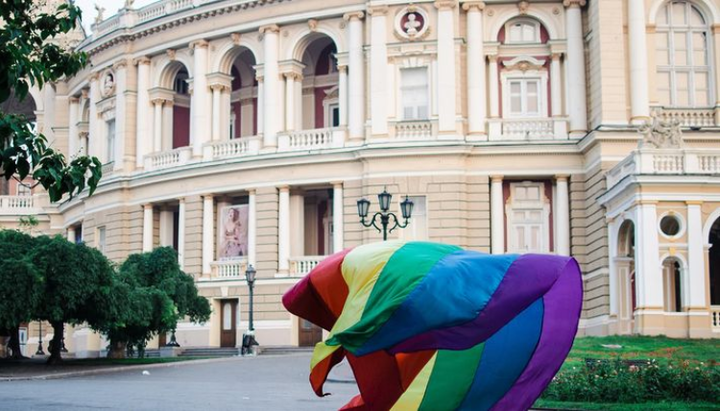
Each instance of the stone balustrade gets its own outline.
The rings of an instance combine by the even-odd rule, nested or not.
[[[41,206],[37,195],[26,195],[24,196],[0,196],[0,215],[32,215],[40,212]]]
[[[287,151],[314,150],[343,147],[345,138],[346,130],[342,128],[323,128],[321,129],[303,130],[284,133],[278,135],[278,151]]]
[[[660,120],[668,122],[679,121],[682,126],[688,128],[693,128],[716,127],[716,116],[715,109],[709,108],[705,109],[691,108],[686,108],[684,109],[662,109],[658,114]]]
[[[247,259],[245,258],[234,259],[222,260],[211,263],[211,280],[238,279],[244,279],[248,264]]]
[[[290,275],[293,276],[301,277],[306,275],[316,267],[320,262],[326,258],[326,256],[305,256],[301,257],[291,257],[289,261],[290,271]]]
[[[204,148],[204,154],[203,156],[205,160],[216,160],[234,158],[251,155],[257,155],[260,150],[262,141],[261,137],[255,136],[250,137],[245,137],[224,141],[217,141],[207,144]]]
[[[192,156],[192,147],[182,147],[177,149],[151,154],[145,157],[145,170],[149,171],[174,167],[175,167],[187,164],[190,160]]]
[[[612,168],[606,175],[608,188],[612,187],[629,175],[679,175],[683,174],[704,175],[716,174],[720,172],[720,150],[656,149],[639,149],[632,152],[632,154]]]

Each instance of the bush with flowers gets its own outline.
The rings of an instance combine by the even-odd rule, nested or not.
[[[590,361],[584,366],[565,368],[557,374],[542,396],[544,400],[576,402],[617,403],[639,403],[655,401],[680,401],[693,402],[704,401],[713,402],[720,398],[720,368],[714,363],[692,363],[688,361],[666,363],[662,364],[652,360],[639,364],[629,364],[619,359],[611,361]]]

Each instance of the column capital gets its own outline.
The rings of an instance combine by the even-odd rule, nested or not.
[[[563,3],[564,7],[569,8],[578,7],[583,7],[587,4],[586,0],[564,0]]]
[[[287,79],[291,79],[295,81],[302,81],[304,77],[303,78],[302,74],[292,71],[288,72],[282,73],[285,78]]]
[[[78,104],[80,100],[80,97],[72,96],[71,95],[68,99],[69,103],[72,104]]]
[[[112,67],[113,69],[118,70],[126,68],[128,64],[128,60],[124,59],[121,59],[113,64]]]
[[[255,188],[250,188],[246,190],[248,194],[249,195],[255,195],[257,191],[257,189]]]
[[[559,174],[555,176],[556,181],[568,181],[570,177],[570,175],[564,174]]]
[[[331,183],[334,188],[342,188],[344,184],[344,181],[332,181]]]
[[[376,6],[368,8],[367,13],[371,16],[383,16],[387,14],[389,10],[388,6],[380,5],[382,6]]]
[[[684,202],[687,204],[685,205],[690,206],[701,206],[705,203],[701,200],[689,200]]]
[[[279,26],[275,24],[271,24],[269,25],[261,26],[258,31],[262,34],[273,33],[277,34],[280,30]]]
[[[184,204],[186,201],[187,200],[183,197],[179,198],[178,197],[178,201],[180,204]]]
[[[188,47],[192,50],[196,49],[197,48],[206,48],[209,46],[209,42],[207,40],[201,39],[202,40],[197,40],[190,43]]]
[[[151,63],[151,59],[147,56],[140,56],[142,57],[138,57],[132,60],[132,64],[135,65],[148,65]]]
[[[148,204],[143,204],[142,206],[144,210],[152,210],[153,208],[153,204],[151,203],[146,203]]]
[[[482,12],[486,6],[486,3],[483,1],[471,1],[463,3],[462,7],[466,12],[477,11]]]
[[[81,98],[86,99],[89,97],[89,90],[87,88],[83,88],[81,91]]]
[[[434,2],[434,6],[439,10],[447,10],[455,8],[458,5],[457,0],[437,0]]]
[[[155,105],[162,105],[172,101],[164,97],[155,97],[151,99],[151,103]]]
[[[205,200],[212,199],[214,198],[214,194],[210,193],[206,193],[208,194],[203,194],[202,196]]]
[[[351,12],[343,14],[343,19],[346,21],[355,21],[363,19],[365,15],[365,13],[361,11],[354,11],[356,12]]]
[[[486,55],[489,62],[492,63],[496,63],[498,59],[498,54],[492,53],[490,53]]]
[[[219,91],[221,92],[229,88],[227,85],[218,83],[213,83],[209,85],[209,88],[213,91]]]
[[[560,60],[564,53],[562,52],[553,52],[551,55],[551,60],[556,61]]]
[[[504,178],[504,176],[502,175],[491,175],[490,178],[492,182],[502,182]]]
[[[290,186],[288,185],[281,185],[277,187],[280,192],[289,192],[290,188]]]

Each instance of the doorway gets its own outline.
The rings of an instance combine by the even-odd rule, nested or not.
[[[237,346],[236,336],[237,310],[238,300],[221,300],[221,332],[220,345],[223,349],[227,347],[232,348]]]
[[[300,319],[299,324],[299,345],[303,347],[311,347],[318,343],[322,341],[322,329],[314,324],[304,319]]]

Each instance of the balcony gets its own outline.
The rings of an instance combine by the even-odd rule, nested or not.
[[[433,124],[437,124],[427,120],[425,121],[403,121],[395,123],[395,138],[399,140],[428,140],[432,139],[434,135],[438,135]]]
[[[155,153],[149,155],[145,157],[145,170],[149,171],[169,168],[184,165],[188,163],[192,156],[192,147],[182,147],[173,150]]]
[[[211,275],[210,280],[244,279],[248,264],[246,258],[237,258],[239,259],[223,260],[211,263]]]
[[[0,196],[0,215],[33,215],[41,213],[41,205],[39,204],[39,200],[37,196],[32,196],[29,195],[25,196]]]
[[[205,146],[203,156],[205,160],[217,160],[235,158],[258,154],[262,143],[262,137],[258,136],[253,136],[251,137],[246,137],[224,141],[211,142]]]
[[[291,151],[318,150],[332,148],[343,148],[346,134],[345,128],[324,128],[317,129],[297,131],[279,134],[278,137],[278,151],[283,152]]]
[[[700,109],[694,108],[688,108],[682,109],[678,108],[674,109],[658,109],[658,116],[661,121],[670,122],[679,121],[682,126],[688,128],[693,128],[716,127],[716,116],[715,109],[711,108]]]
[[[289,260],[289,266],[290,276],[295,277],[302,277],[310,273],[320,262],[326,258],[326,256],[304,256],[302,257],[291,257]]]
[[[492,119],[488,121],[489,129],[489,137],[490,141],[528,141],[551,140],[567,140],[568,136],[567,131],[567,119],[561,118],[523,118],[521,119]]]
[[[681,175],[685,174],[700,175],[711,175],[720,173],[720,150],[692,150],[678,149],[674,150],[660,149],[642,149],[633,151],[631,155],[619,163],[607,173],[607,183],[608,189],[614,186],[623,179],[630,175]]]

